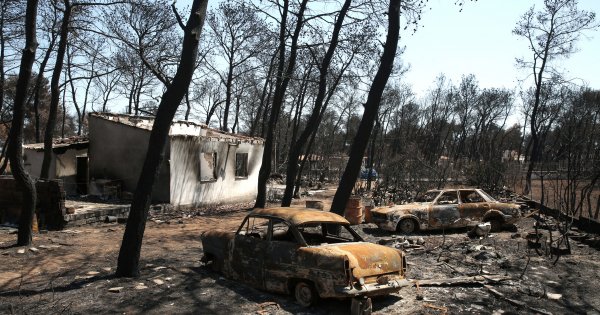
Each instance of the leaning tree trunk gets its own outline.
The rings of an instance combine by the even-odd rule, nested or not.
[[[168,85],[159,105],[150,136],[148,149],[136,190],[134,194],[132,204],[119,254],[116,275],[123,277],[139,277],[139,261],[142,241],[151,200],[151,193],[159,172],[164,156],[168,134],[173,118],[189,87],[195,67],[198,51],[198,45],[206,14],[208,0],[194,0],[189,18],[184,30],[184,36],[180,58],[180,62],[172,82]]]
[[[41,171],[40,178],[45,179],[49,178],[54,131],[56,125],[56,121],[58,109],[60,92],[59,87],[60,76],[62,71],[63,63],[68,37],[68,28],[70,17],[72,7],[69,0],[64,1],[65,8],[62,23],[61,22],[60,37],[57,52],[55,65],[52,76],[51,83],[51,100],[44,138],[44,154]]]
[[[331,206],[331,211],[335,213],[343,215],[346,203],[350,196],[355,182],[359,174],[362,163],[364,153],[370,137],[378,111],[382,95],[392,70],[397,49],[399,34],[399,22],[400,4],[401,0],[390,0],[388,30],[386,41],[381,59],[381,63],[371,86],[365,106],[364,113],[352,145],[348,162],[342,176]]]
[[[32,219],[34,214],[36,201],[36,189],[34,181],[24,169],[22,153],[25,100],[30,79],[37,46],[36,33],[37,0],[27,0],[25,27],[26,43],[22,55],[13,108],[13,117],[8,148],[8,155],[10,162],[13,176],[18,186],[22,190],[23,198],[23,204],[21,210],[19,223],[17,245],[22,246],[30,245],[32,241]]]
[[[283,71],[284,65],[286,41],[285,41],[288,1],[284,0],[282,19],[282,23],[279,36],[279,54],[280,52],[277,76],[277,81],[266,134],[262,159],[262,164],[259,172],[258,181],[258,188],[255,207],[264,207],[266,203],[266,186],[271,170],[271,166],[274,137],[274,131],[276,128],[288,83],[295,69],[295,64],[297,55],[298,41],[304,21],[304,13],[308,0],[302,0],[297,16],[297,20],[294,32],[292,36],[290,50],[290,55],[287,67],[285,73]]]

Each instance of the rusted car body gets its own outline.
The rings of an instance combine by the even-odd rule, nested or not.
[[[371,210],[372,220],[383,230],[409,233],[419,230],[466,227],[476,225],[482,222],[491,222],[493,232],[499,230],[506,224],[513,224],[520,216],[520,205],[499,202],[480,189],[445,189],[443,190],[430,190],[413,203],[376,208]]]
[[[204,253],[203,260],[229,278],[242,281],[255,287],[269,291],[289,294],[293,293],[300,304],[307,306],[312,304],[317,298],[339,298],[382,295],[397,292],[409,283],[405,278],[406,261],[402,252],[392,248],[365,242],[351,229],[348,221],[337,214],[306,208],[272,208],[252,210],[243,221],[237,232],[209,231],[201,235]],[[336,227],[341,229],[339,233],[332,232]]]

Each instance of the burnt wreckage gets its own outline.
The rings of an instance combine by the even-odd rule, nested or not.
[[[294,295],[300,305],[309,306],[320,298],[352,298],[352,312],[360,313],[371,310],[371,302],[369,297],[397,292],[403,287],[410,285],[409,281],[405,279],[406,261],[402,251],[388,247],[365,242],[350,226],[349,222],[338,214],[306,208],[272,208],[268,209],[256,209],[249,213],[236,232],[208,231],[201,235],[204,252],[203,261],[229,278],[242,281],[255,287],[269,291]]]
[[[417,230],[425,230],[474,226],[482,222],[490,222],[492,231],[499,231],[504,225],[514,223],[521,216],[520,205],[508,203],[504,203],[497,201],[481,189],[445,189],[443,190],[431,190],[427,192],[413,203],[376,208],[371,211],[372,219],[381,229],[389,231],[396,231],[404,233],[411,233]]]

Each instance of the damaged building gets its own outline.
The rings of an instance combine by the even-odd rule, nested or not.
[[[177,206],[203,206],[254,201],[257,193],[258,174],[261,165],[264,146],[264,139],[227,133],[210,128],[206,125],[185,121],[174,121],[170,129],[165,154],[152,195],[153,202],[168,203]],[[134,192],[146,154],[154,118],[136,116],[101,113],[91,113],[89,117],[89,165],[90,193],[100,194],[109,187],[116,187],[123,192]]]
[[[67,195],[85,194],[87,190],[87,179],[88,159],[87,157],[89,142],[86,137],[72,137],[70,138],[54,139],[52,149],[48,179],[52,180],[56,179],[61,181]],[[24,166],[27,172],[34,178],[40,177],[44,155],[44,143],[36,143],[23,145],[23,154]]]

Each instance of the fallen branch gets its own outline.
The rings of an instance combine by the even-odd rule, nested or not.
[[[463,277],[440,279],[430,279],[414,281],[415,285],[418,283],[418,286],[432,287],[433,286],[453,286],[472,285],[476,285],[495,284],[503,281],[512,279],[512,277],[504,276],[474,276],[470,277]]]
[[[519,307],[526,308],[531,311],[538,314],[548,315],[552,315],[552,313],[546,311],[541,309],[534,308],[528,305],[527,303],[509,298],[500,292],[494,289],[490,286],[488,285],[484,285],[485,288],[495,296],[504,300],[515,306]]]

